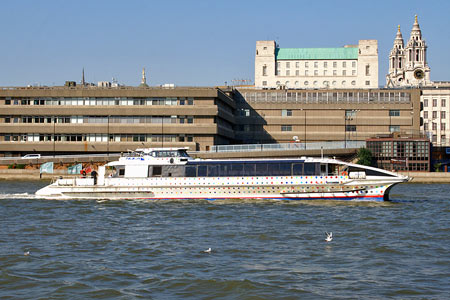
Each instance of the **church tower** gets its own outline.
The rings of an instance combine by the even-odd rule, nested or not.
[[[403,40],[399,25],[396,37],[394,41],[394,45],[389,56],[389,73],[386,77],[386,83],[388,87],[415,86],[422,86],[431,84],[430,77],[430,69],[427,63],[426,56],[427,47],[424,39],[423,41],[417,17],[415,15],[415,21],[413,25],[409,39],[405,48]]]

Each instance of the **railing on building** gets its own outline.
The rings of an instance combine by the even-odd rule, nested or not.
[[[254,144],[232,145],[218,145],[212,146],[208,152],[236,152],[269,151],[277,151],[300,150],[309,150],[332,149],[343,149],[350,148],[352,149],[366,147],[366,141],[328,141],[326,142],[315,142],[307,143],[295,142],[291,143],[271,144]]]

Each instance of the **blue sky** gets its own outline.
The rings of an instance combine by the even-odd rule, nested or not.
[[[359,39],[377,39],[379,44],[379,83],[384,85],[388,64],[388,56],[396,33],[397,25],[401,25],[403,36],[407,41],[416,13],[424,38],[428,45],[428,61],[431,68],[431,80],[450,80],[450,17],[450,1],[295,1],[233,1],[155,1],[133,0],[122,1],[108,0],[74,1],[16,0],[2,1],[0,24],[2,29],[0,53],[0,86],[22,86],[30,84],[61,85],[67,80],[80,81],[83,66],[87,82],[108,81],[113,77],[123,84],[136,85],[140,84],[141,70],[145,66],[149,85],[169,83],[186,86],[205,86],[222,85],[235,79],[254,79],[255,41],[260,40],[276,40],[281,47],[303,48],[312,47],[338,47],[348,44],[357,44]]]

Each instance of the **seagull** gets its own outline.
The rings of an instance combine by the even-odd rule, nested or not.
[[[332,232],[328,233],[327,231],[326,234],[327,236],[325,240],[327,242],[331,242],[332,240]]]
[[[202,251],[206,253],[211,253],[211,248],[207,248],[209,249]]]
[[[24,256],[28,256],[30,253],[30,251],[26,251],[25,253],[24,251]]]

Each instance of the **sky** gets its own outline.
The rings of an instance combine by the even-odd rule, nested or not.
[[[414,0],[404,1],[336,1],[332,0],[312,1],[293,0],[289,1],[183,0],[164,1],[140,0],[80,0],[76,1],[50,0],[18,0],[12,1],[2,0],[1,6],[0,86],[61,85],[67,80],[80,82],[83,67],[87,82],[110,81],[114,78],[121,84],[135,86],[140,84],[142,68],[146,68],[147,82],[150,86],[171,83],[180,86],[212,86],[230,84],[235,80],[253,80],[255,46],[257,40],[276,40],[281,48],[291,48],[340,47],[349,44],[357,44],[359,39],[377,39],[379,48],[379,84],[384,86],[388,65],[388,57],[399,24],[406,44],[417,13],[423,37],[428,44],[428,62],[431,69],[431,81],[450,81],[450,1],[418,1]]]

